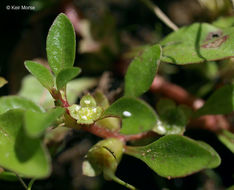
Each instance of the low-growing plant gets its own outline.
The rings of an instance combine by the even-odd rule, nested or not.
[[[176,103],[170,99],[161,99],[154,108],[140,97],[150,89],[154,91],[152,83],[159,84],[161,79],[156,77],[159,64],[164,62],[181,65],[219,60],[234,56],[234,28],[229,26],[221,27],[217,24],[197,23],[181,28],[165,37],[160,43],[148,46],[137,56],[131,61],[125,76],[124,95],[111,104],[103,92],[97,90],[92,93],[88,93],[81,98],[80,102],[76,104],[74,98],[68,99],[71,95],[67,84],[81,73],[81,68],[73,66],[76,52],[75,33],[71,23],[65,14],[59,14],[50,28],[47,39],[46,46],[49,68],[34,61],[25,61],[25,67],[41,84],[49,93],[53,99],[54,105],[45,104],[42,106],[22,96],[5,96],[0,98],[0,165],[5,171],[1,172],[1,178],[17,175],[24,185],[22,178],[33,178],[26,189],[30,189],[34,180],[48,177],[51,173],[51,157],[45,143],[49,141],[51,130],[69,128],[86,131],[104,139],[95,144],[85,155],[82,167],[83,174],[91,177],[102,174],[106,180],[112,180],[130,189],[137,189],[132,185],[128,184],[115,175],[117,168],[124,153],[142,161],[160,176],[170,179],[187,176],[205,169],[218,167],[221,162],[220,156],[211,146],[204,142],[191,139],[183,135],[189,122],[197,118],[202,118],[206,115],[219,115],[228,114],[234,111],[234,83],[226,84],[211,94],[205,103],[200,102],[199,106],[190,107]],[[233,134],[227,130],[213,130],[222,142],[233,152]],[[154,141],[144,146],[135,146],[128,142],[149,138],[156,137]],[[7,82],[1,78],[0,82],[3,86]],[[37,85],[33,88],[42,88]]]

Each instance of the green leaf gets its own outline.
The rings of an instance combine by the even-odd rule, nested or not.
[[[57,76],[58,74],[62,69],[72,67],[74,63],[75,57],[75,33],[72,25],[68,18],[67,18],[65,14],[61,13],[56,18],[49,31],[47,38],[46,48],[48,60],[50,66],[55,75]]]
[[[49,175],[51,170],[50,165],[50,160],[45,149],[42,145],[39,139],[33,139],[27,136],[24,131],[23,126],[23,110],[11,110],[1,115],[0,116],[0,166],[7,169],[15,172],[25,177],[34,178],[40,178],[45,177]]]
[[[159,115],[160,120],[157,121],[157,123],[153,129],[153,131],[157,132],[157,133],[162,135],[175,134],[183,134],[184,130],[185,132],[185,127],[187,124],[189,120],[189,118],[191,114],[191,110],[187,107],[183,105],[176,106],[176,105],[172,100],[168,99],[162,99],[158,102],[157,107],[157,111]]]
[[[206,23],[196,23],[189,26],[182,27],[181,29],[170,34],[160,42],[163,48],[162,53],[163,51],[162,61],[181,65],[191,63],[197,63],[214,60],[218,60],[234,56],[234,46],[233,42],[234,38],[234,27],[230,28],[225,28],[221,29]]]
[[[96,124],[102,128],[104,128],[112,132],[118,132],[120,130],[121,126],[121,122],[120,118],[112,117],[106,117],[108,118],[101,119],[97,121],[96,120]]]
[[[61,70],[58,74],[56,78],[56,83],[58,91],[59,90],[64,87],[67,83],[78,75],[80,74],[81,70],[80,68],[76,67],[72,67],[70,68],[66,68]]]
[[[54,85],[54,80],[53,76],[49,70],[47,68],[40,64],[32,61],[25,61],[25,66],[29,72],[37,78],[44,87],[48,89],[52,89]]]
[[[126,147],[126,153],[139,159],[146,163],[149,167],[155,171],[158,175],[169,178],[179,177],[183,177],[207,168],[213,168],[218,166],[221,161],[219,156],[212,147],[207,144],[203,142],[198,142],[187,137],[182,136],[178,135],[169,135],[162,137],[158,140],[146,146],[136,147]]]
[[[98,106],[102,107],[103,109],[104,110],[108,108],[109,106],[109,101],[107,97],[106,97],[104,93],[99,90],[96,90],[94,94],[93,95],[94,98]]]
[[[156,74],[159,63],[159,61],[161,54],[161,48],[158,44],[153,46],[149,47],[146,48],[142,54],[142,55],[138,56],[133,60],[128,68],[125,78],[125,95],[128,96],[135,96],[137,97],[141,95],[147,91],[150,87]]]
[[[217,90],[212,94],[201,108],[195,112],[195,117],[198,117],[203,115],[214,114],[226,114],[230,113],[234,111],[234,84],[230,84],[222,87]]]
[[[18,180],[17,176],[13,173],[8,171],[4,171],[0,173],[0,180],[11,181],[17,181]]]
[[[16,96],[5,96],[0,98],[0,114],[1,114],[8,111],[9,110],[16,109],[31,110],[37,112],[42,112],[43,110],[43,109],[30,100],[27,99],[22,97]]]
[[[8,82],[5,78],[1,77],[0,78],[0,88],[4,86],[4,85],[8,83]]]
[[[234,134],[226,130],[224,130],[218,134],[218,138],[233,154],[234,152]]]
[[[34,102],[41,105],[46,109],[54,107],[54,101],[48,90],[43,87],[37,79],[31,75],[27,75],[23,80],[21,85],[22,87],[18,94],[19,95],[33,101]],[[73,80],[67,84],[67,98],[69,103],[72,104],[76,102],[78,96],[79,97],[80,96],[82,92],[87,90],[97,85],[97,80],[93,78],[81,78]]]
[[[18,91],[18,95],[32,101],[37,104],[41,105],[42,107],[46,109],[54,107],[54,100],[48,90],[42,86],[40,82],[33,76],[32,75],[28,75],[24,77],[21,84],[21,88],[19,92]],[[36,85],[36,89],[35,87]]]
[[[217,19],[217,20],[212,23],[214,26],[222,28],[227,28],[234,27],[234,17],[232,16],[228,16],[230,17],[221,17]]]
[[[24,120],[25,124],[25,130],[27,134],[31,137],[38,137],[43,133],[45,129],[52,125],[65,111],[63,108],[57,107],[59,108],[52,109],[47,112],[41,113],[36,112],[28,110],[29,111],[26,111]]]
[[[119,99],[115,102],[108,108],[104,112],[103,117],[114,116],[118,117],[122,119],[122,127],[120,131],[123,134],[135,134],[151,130],[155,125],[157,120],[157,116],[153,109],[147,104],[143,101],[135,98],[128,97],[124,97]]]

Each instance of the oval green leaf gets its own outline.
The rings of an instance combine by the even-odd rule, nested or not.
[[[1,114],[8,111],[9,110],[16,109],[31,110],[37,112],[41,112],[44,110],[39,106],[37,105],[33,102],[32,101],[22,97],[18,96],[5,96],[0,98],[0,114]]]
[[[136,98],[130,97],[124,97],[119,99],[104,111],[103,117],[114,116],[118,117],[122,119],[122,127],[120,131],[123,134],[135,134],[151,130],[155,125],[157,120],[157,116],[153,109],[146,103],[143,101]]]
[[[51,73],[47,68],[40,64],[32,61],[25,61],[25,66],[30,73],[37,78],[40,83],[46,88],[48,89],[52,89],[54,85],[54,79]]]
[[[178,135],[167,135],[152,143],[146,146],[138,147],[126,147],[126,153],[139,159],[146,163],[147,165],[159,175],[168,178],[183,177],[207,168],[213,168],[218,166],[221,161],[219,156],[212,147],[207,144],[203,142],[198,142],[187,137],[182,136]]]
[[[201,108],[196,112],[195,113],[195,117],[198,117],[203,115],[214,114],[226,114],[230,113],[234,111],[234,84],[229,84],[222,87],[217,90],[212,94]]]
[[[65,14],[61,13],[56,18],[49,31],[47,38],[46,48],[49,65],[56,76],[62,69],[73,66],[75,58],[75,34],[74,29],[71,23]]]
[[[142,54],[142,55],[136,57],[131,63],[128,68],[125,78],[125,95],[128,96],[132,96],[137,97],[141,95],[147,91],[150,87],[156,74],[159,63],[159,61],[161,54],[161,48],[158,44],[153,46],[149,47],[146,48]]]
[[[47,112],[42,113],[34,112],[29,110],[25,112],[24,120],[25,126],[25,130],[27,134],[31,137],[39,137],[45,130],[47,128],[51,126],[65,111],[65,109],[63,108],[57,107],[59,108],[52,109]]]
[[[187,124],[192,111],[187,107],[183,105],[176,106],[176,105],[172,100],[168,99],[161,99],[157,104],[157,111],[159,115],[160,121],[159,119],[153,130],[153,131],[157,132],[157,133],[162,135],[175,134],[183,134],[185,130],[185,127]]]
[[[39,139],[33,139],[27,136],[24,131],[23,126],[23,110],[11,110],[1,115],[0,116],[0,165],[4,168],[15,172],[24,177],[35,178],[40,178],[47,177],[50,173],[51,170],[50,165],[50,160],[45,149]]]
[[[162,61],[181,65],[191,63],[198,63],[206,61],[219,60],[229,57],[234,57],[234,46],[233,42],[234,38],[234,27],[230,28],[225,28],[221,29],[206,23],[196,23],[189,26],[182,27],[181,29],[170,34],[159,43],[162,45],[163,51]]]
[[[58,74],[56,78],[56,83],[58,91],[59,90],[63,88],[67,83],[78,75],[80,74],[81,70],[80,68],[76,67],[72,67],[70,68],[66,68],[61,70]]]

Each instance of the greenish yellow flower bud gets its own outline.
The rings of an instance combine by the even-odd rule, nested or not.
[[[96,106],[96,103],[94,98],[90,95],[87,95],[83,97],[80,102],[80,105],[74,104],[68,108],[70,114],[72,118],[73,118],[78,121],[76,122],[79,124],[88,124],[86,125],[92,124],[97,120],[99,119],[101,115],[103,110],[102,109],[100,106]]]
[[[101,141],[96,144],[91,148],[86,156],[86,160],[83,164],[83,171],[84,175],[93,176],[97,175],[103,172],[104,176],[107,180],[110,180],[110,175],[114,174],[121,159],[123,152],[123,143],[121,140],[113,138],[109,138],[111,139],[106,139]]]
[[[121,140],[113,138],[109,138],[101,141],[96,144],[91,148],[86,156],[86,160],[84,161],[82,166],[83,172],[83,174],[92,177],[97,175],[101,173],[103,173],[105,179],[108,180],[112,180],[132,190],[136,190],[137,189],[133,186],[123,181],[117,177],[115,176],[115,172],[124,152],[124,144]]]

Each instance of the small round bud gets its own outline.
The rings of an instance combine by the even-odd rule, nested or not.
[[[87,160],[83,163],[83,173],[90,176],[92,174],[96,174],[96,175],[102,172],[103,172],[105,179],[110,179],[108,177],[110,173],[114,174],[120,161],[122,157],[123,151],[123,143],[121,140],[113,138],[109,138],[111,139],[106,139],[101,141],[96,144],[91,148],[86,156]]]
[[[83,96],[80,102],[80,105],[83,107],[96,107],[97,106],[96,103],[95,99],[90,95],[89,94],[84,96]]]

